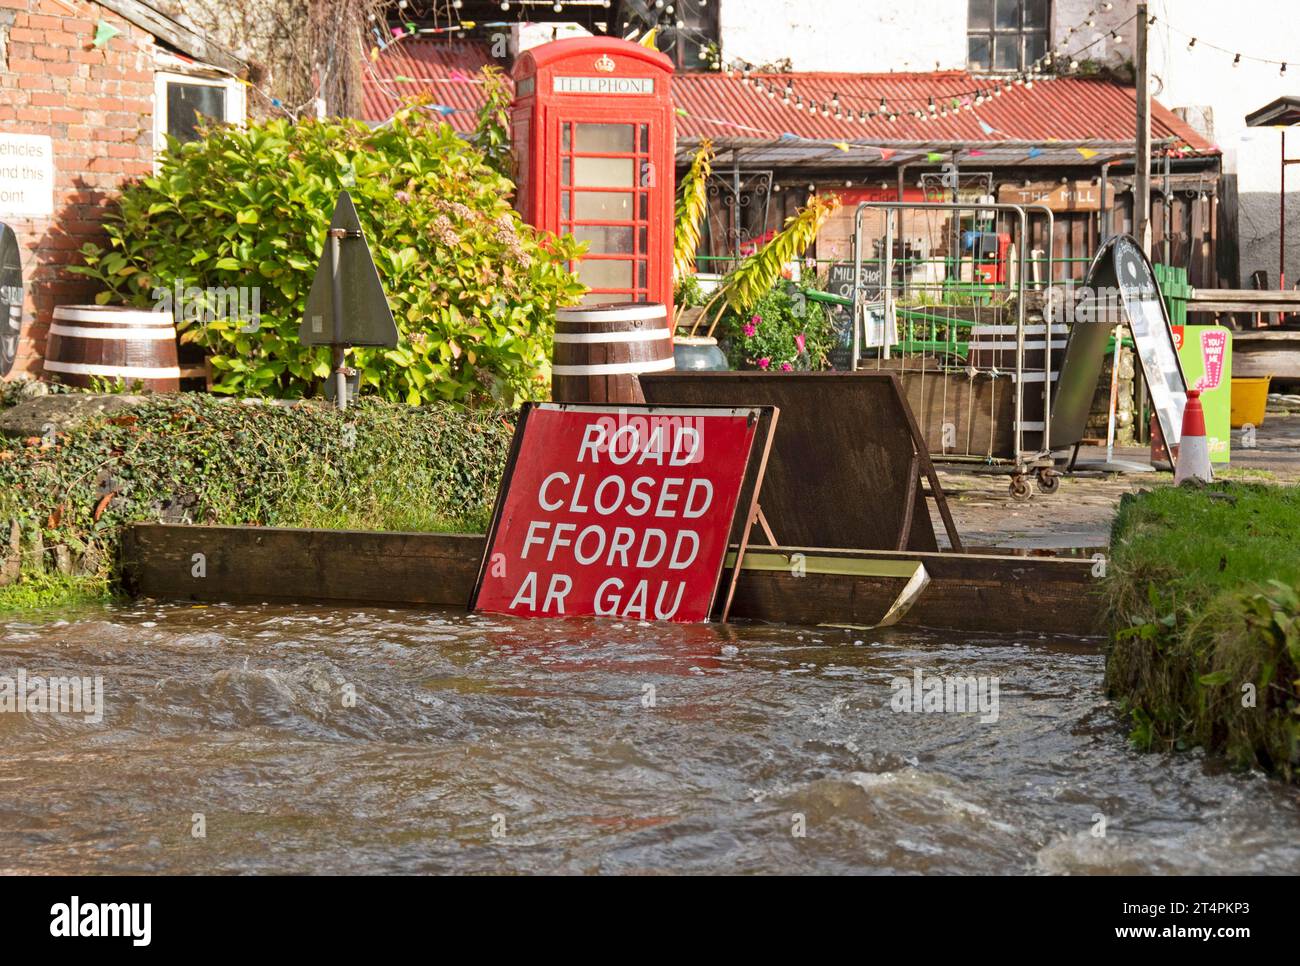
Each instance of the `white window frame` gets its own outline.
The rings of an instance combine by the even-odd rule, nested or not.
[[[158,70],[155,74],[154,109],[154,150],[156,156],[166,149],[167,115],[167,87],[170,82],[223,88],[226,92],[226,115],[223,120],[229,123],[242,125],[246,120],[246,100],[244,86],[234,77],[212,73],[200,74]]]

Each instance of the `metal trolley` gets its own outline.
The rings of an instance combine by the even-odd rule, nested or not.
[[[1010,495],[1019,501],[1030,498],[1029,476],[1036,476],[1040,492],[1054,493],[1060,482],[1049,447],[1052,389],[1058,374],[1053,352],[1064,352],[1067,328],[1054,322],[1051,304],[1053,213],[1045,206],[959,200],[955,202],[866,202],[857,206],[854,222],[853,368],[893,372],[899,379],[936,463],[958,464],[972,470],[1010,474]],[[863,221],[869,209],[883,214],[884,236],[874,257],[879,269],[879,292],[869,292],[863,282]],[[1047,215],[1048,250],[1041,257],[1029,258],[1028,210]],[[902,237],[902,217],[907,211],[921,216],[931,238],[919,238],[911,256]],[[1004,215],[1014,218],[1019,228],[1020,249],[1012,251],[1005,235],[996,230]],[[1046,274],[1030,282],[1031,271],[1046,263]],[[989,234],[994,237],[992,258],[982,247]],[[935,231],[939,214],[947,214],[940,237]],[[940,250],[946,252],[939,264],[925,254]],[[1029,312],[1041,313],[1041,321],[1028,321]]]

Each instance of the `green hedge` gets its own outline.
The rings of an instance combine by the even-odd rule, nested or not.
[[[84,576],[100,581],[111,579],[119,540],[126,522],[145,520],[250,525],[402,530],[482,530],[486,524],[514,427],[514,413],[501,410],[468,410],[450,405],[410,408],[366,398],[345,413],[312,403],[285,405],[224,401],[200,394],[159,397],[49,440],[0,441],[0,556],[12,599],[27,596],[51,571]],[[23,579],[15,584],[16,550],[22,562]]]
[[[1104,585],[1114,637],[1108,652],[1106,675],[1107,689],[1133,719],[1133,739],[1143,748],[1170,749],[1197,746],[1226,755],[1236,766],[1264,768],[1292,781],[1300,774],[1300,519],[1300,488],[1218,484],[1208,488],[1165,488],[1123,498],[1113,529],[1111,563]]]

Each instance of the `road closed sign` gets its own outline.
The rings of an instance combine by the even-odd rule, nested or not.
[[[761,408],[605,406],[543,403],[524,407],[503,481],[471,609],[527,617],[601,616],[630,620],[691,622],[706,620],[710,614],[758,427]]]

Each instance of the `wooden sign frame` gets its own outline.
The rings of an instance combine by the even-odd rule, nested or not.
[[[718,602],[720,581],[729,556],[730,536],[739,526],[741,539],[740,547],[730,571],[719,619],[726,622],[752,526],[756,518],[756,496],[746,503],[746,493],[757,494],[760,490],[778,414],[773,406],[690,406],[638,404],[528,403],[522,406],[495,501],[481,561],[467,605],[468,610],[475,612],[500,530],[507,497],[515,478],[530,416],[539,411],[576,411],[623,416],[744,415],[756,425],[740,480],[736,498],[706,611],[706,620],[711,620]]]
[[[961,552],[963,547],[927,446],[895,375],[890,373],[840,372],[765,373],[763,371],[646,374],[638,377],[647,399],[662,405],[739,405],[743,402],[775,406],[782,412],[781,430],[772,434],[771,465],[765,468],[764,479],[778,491],[766,493],[758,521],[773,545],[835,547],[846,549],[938,551],[925,496],[933,499],[953,551]],[[890,506],[897,497],[901,509],[888,515],[894,526],[880,526],[880,514],[864,505],[845,502],[875,498],[873,488],[890,492]],[[812,425],[821,418],[841,432],[844,452],[838,453],[829,429]],[[865,420],[873,420],[880,429],[877,441],[867,443]],[[796,479],[815,461],[818,480]]]

